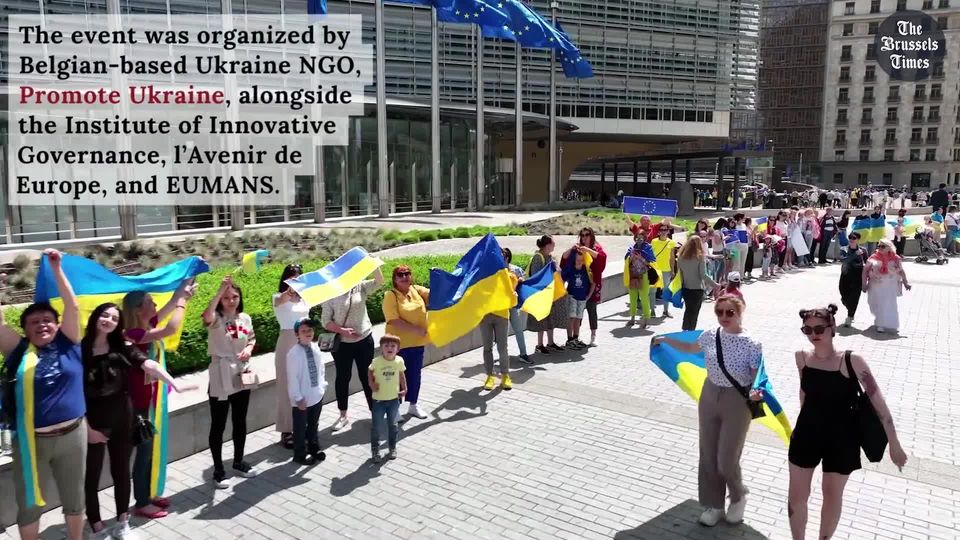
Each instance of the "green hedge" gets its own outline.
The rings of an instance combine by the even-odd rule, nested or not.
[[[213,269],[210,273],[200,275],[197,279],[197,293],[188,306],[179,348],[168,356],[168,368],[174,375],[203,370],[210,363],[207,354],[207,334],[202,322],[201,314],[219,287],[224,276],[236,271],[236,266],[228,265]],[[272,308],[272,295],[277,292],[280,276],[285,265],[274,263],[264,265],[257,274],[233,274],[234,282],[243,290],[244,310],[252,319],[257,338],[256,354],[263,354],[274,350],[280,331]],[[389,285],[389,280],[394,267],[403,264],[409,265],[413,270],[415,283],[428,285],[430,268],[434,267],[451,270],[462,255],[431,255],[405,257],[386,260],[382,270],[387,281],[385,287],[368,297],[367,306],[372,323],[376,324],[384,322],[381,306],[384,292]],[[3,315],[6,322],[11,328],[19,329],[19,317],[24,308],[7,308]],[[326,260],[308,260],[301,263],[305,272],[316,270],[326,264]],[[514,256],[514,263],[524,268],[530,260],[530,255],[518,254]],[[313,316],[319,319],[319,308],[314,308]]]

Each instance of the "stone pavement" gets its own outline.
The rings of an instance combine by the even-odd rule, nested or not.
[[[272,427],[248,436],[247,455],[264,470],[258,478],[234,481],[230,490],[218,491],[209,486],[211,463],[207,452],[171,464],[168,487],[176,513],[151,523],[134,519],[141,537],[165,539],[292,538],[506,538],[729,539],[790,538],[786,512],[787,468],[785,446],[762,427],[752,428],[743,457],[744,477],[751,490],[744,525],[707,529],[696,525],[697,438],[695,405],[647,360],[650,335],[680,329],[678,315],[644,331],[624,328],[624,298],[601,305],[600,347],[586,351],[536,357],[536,366],[516,370],[514,391],[481,392],[482,366],[480,350],[449,359],[425,369],[422,400],[432,418],[406,423],[399,447],[400,459],[377,467],[369,462],[369,416],[359,410],[360,397],[352,397],[354,424],[335,436],[324,428],[320,439],[327,448],[327,461],[310,469],[289,464],[288,454],[276,445]],[[871,320],[865,297],[854,329],[842,331],[840,346],[865,354],[887,398],[910,460],[901,474],[887,461],[852,474],[846,490],[844,515],[835,539],[960,538],[960,377],[956,376],[960,349],[960,286],[956,282],[956,260],[947,268],[906,263],[913,289],[901,298],[902,337],[883,336],[867,330]],[[792,352],[804,345],[797,310],[837,300],[836,283],[839,266],[831,265],[746,287],[746,327],[763,342],[772,382],[791,419],[796,417],[798,382]],[[43,518],[44,538],[62,538],[62,519],[53,511]],[[816,475],[808,537],[815,536],[821,500]],[[710,303],[701,312],[701,328],[714,325]],[[335,418],[334,406],[325,408],[320,425],[329,426]],[[100,498],[105,517],[112,515],[109,489]]]

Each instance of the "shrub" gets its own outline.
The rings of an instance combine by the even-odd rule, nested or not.
[[[420,242],[433,241],[437,240],[438,238],[437,232],[432,230],[428,230],[426,231],[420,231],[418,235]]]
[[[456,238],[470,238],[470,230],[465,227],[457,227],[453,232],[453,236]]]
[[[437,239],[452,239],[453,237],[453,230],[449,229],[445,229],[437,231]]]
[[[419,234],[416,232],[409,232],[401,235],[398,239],[399,242],[403,244],[412,244],[420,242]]]
[[[12,264],[17,273],[21,273],[25,271],[33,265],[33,259],[29,256],[25,254],[19,254],[13,259]]]
[[[400,231],[394,230],[389,230],[382,232],[380,236],[383,240],[388,241],[395,241],[399,239],[401,235]]]

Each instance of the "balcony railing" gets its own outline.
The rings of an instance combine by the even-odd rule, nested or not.
[[[872,95],[866,96],[866,94],[863,98],[863,103],[874,103],[875,101],[874,95],[873,97]]]
[[[836,125],[844,125],[844,126],[848,124],[848,118],[844,117],[845,118],[837,118],[836,123]]]
[[[944,95],[940,94],[931,94],[929,99],[931,100],[929,101],[942,101]]]
[[[937,137],[929,137],[926,139],[926,143],[929,144],[939,144],[939,138]]]
[[[886,116],[886,123],[889,124],[896,124],[899,122],[898,117],[894,116],[892,117],[888,116],[887,118]]]
[[[847,144],[847,140],[844,138],[837,138],[835,141],[835,146],[838,147],[845,147]]]
[[[932,115],[928,116],[927,121],[929,123],[939,123],[941,119],[942,118],[938,115]]]
[[[892,95],[888,95],[887,100],[888,103],[892,103],[897,102],[897,104],[900,100],[900,95],[898,94],[890,94]]]
[[[896,138],[885,138],[884,140],[884,144],[888,146],[894,146],[898,143]]]
[[[874,121],[874,117],[865,117],[861,119],[861,124],[864,125],[873,125]]]
[[[866,75],[865,73],[864,81],[868,82],[872,82],[876,80],[876,75],[867,73]]]
[[[911,137],[910,142],[911,145],[918,145],[923,144],[923,138],[921,137]]]
[[[914,97],[914,101],[926,101],[927,97],[926,94],[915,94]]]
[[[841,74],[839,77],[839,82],[848,82],[852,79],[851,78],[849,74]]]
[[[838,103],[843,104],[848,104],[849,102],[849,97],[847,96],[842,96],[838,97]]]
[[[910,118],[912,119],[912,123],[923,123],[924,119],[925,118],[921,115],[914,115]]]
[[[863,139],[862,137],[859,142],[860,146],[868,146],[872,145],[872,139],[870,138]]]

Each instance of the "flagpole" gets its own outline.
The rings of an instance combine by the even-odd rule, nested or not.
[[[439,54],[438,50],[439,34],[439,26],[436,8],[434,6],[431,10],[431,165],[432,213],[440,213],[442,201],[441,194],[440,125],[439,86]]]
[[[523,121],[522,94],[522,59],[521,55],[522,51],[521,45],[518,40],[516,43],[516,76],[515,99],[516,114],[515,121],[515,150],[514,171],[516,191],[515,206],[520,206],[523,199]]]
[[[376,93],[378,173],[378,184],[377,191],[378,195],[379,217],[389,217],[389,199],[393,194],[389,193],[388,185],[387,124],[385,79],[385,51],[384,8],[382,0],[375,0],[376,28]],[[341,182],[346,182],[348,178],[343,178]]]
[[[476,88],[476,186],[476,209],[482,209],[485,205],[485,175],[484,171],[485,151],[485,140],[484,109],[485,105],[484,90],[483,67],[484,40],[480,26],[474,25],[474,32],[476,39],[476,57],[475,66]]]
[[[558,181],[557,158],[557,129],[556,106],[556,49],[551,49],[550,73],[549,114],[549,147],[550,151],[549,158],[549,196],[548,200],[551,204],[556,202],[559,189]],[[551,22],[556,28],[558,3],[556,0],[552,0],[550,4],[551,14]]]

